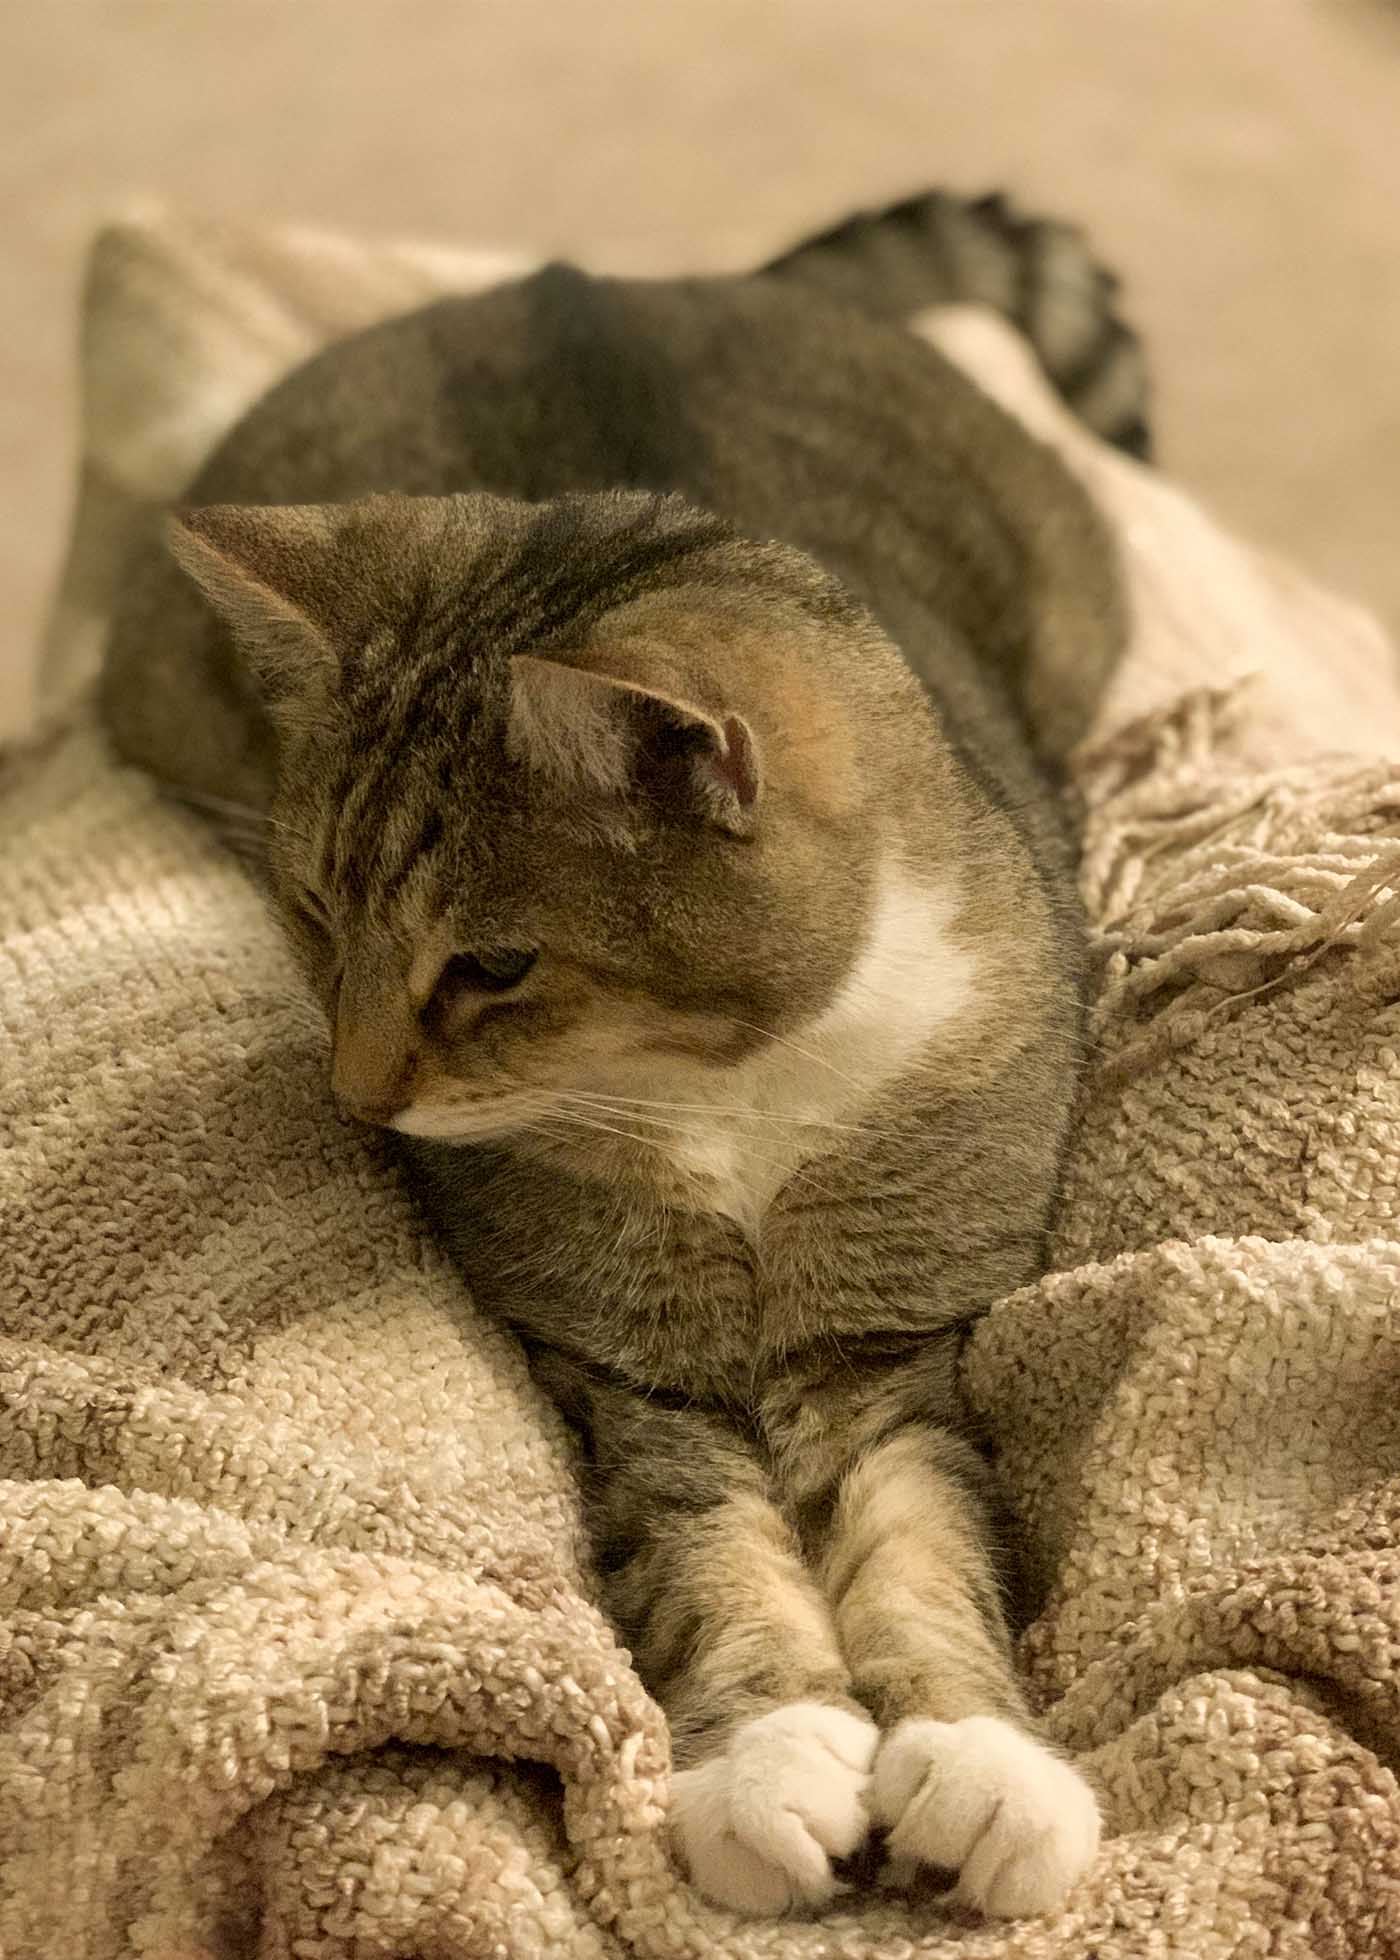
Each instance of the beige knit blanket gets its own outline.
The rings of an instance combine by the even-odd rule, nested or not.
[[[935,329],[1070,454],[1119,524],[1138,602],[1138,641],[1076,776],[1090,819],[1083,888],[1104,962],[1086,1107],[1050,1277],[999,1305],[972,1342],[967,1381],[998,1439],[1042,1563],[1046,1599],[1023,1656],[1051,1730],[1102,1786],[1110,1831],[1100,1861],[1055,1920],[987,1928],[895,1896],[852,1897],[825,1923],[742,1923],[697,1901],[668,1859],[666,1728],[592,1604],[564,1446],[509,1340],[484,1323],[411,1214],[374,1142],[336,1119],[326,1094],[323,1035],[255,895],[199,827],[112,763],[82,720],[6,766],[0,786],[0,1288],[5,1408],[0,1430],[0,1948],[6,1956],[473,1960],[489,1956],[894,1960],[923,1956],[1387,1956],[1400,1945],[1400,984],[1400,759],[1400,704],[1374,627],[1231,544],[1181,495],[1066,426],[1001,328],[950,314]]]

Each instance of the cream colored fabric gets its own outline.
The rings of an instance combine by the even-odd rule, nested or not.
[[[151,206],[100,232],[89,256],[83,301],[80,368],[82,435],[79,489],[69,546],[44,636],[38,675],[40,715],[50,715],[96,674],[125,555],[143,538],[152,518],[182,492],[214,446],[244,411],[289,370],[334,339],[448,292],[471,292],[527,269],[525,256],[406,242],[367,242],[307,227],[255,227]]]
[[[966,1379],[996,1434],[1042,1565],[1046,1599],[1024,1651],[1051,1730],[1102,1784],[1110,1832],[1100,1862],[1055,1920],[1001,1928],[950,1923],[931,1900],[853,1896],[823,1925],[743,1924],[696,1902],[665,1854],[665,1730],[590,1602],[564,1448],[511,1343],[482,1323],[412,1216],[375,1144],[335,1119],[324,1086],[324,1039],[255,896],[192,820],[165,808],[80,724],[7,767],[0,797],[0,1000],[8,1057],[0,1082],[5,1533],[0,1549],[0,1950],[22,1956],[573,1956],[1070,1957],[1383,1956],[1400,1947],[1400,1231],[1400,1042],[1389,889],[1400,766],[1326,751],[1361,736],[1400,756],[1400,701],[1330,702],[1309,676],[1367,641],[1357,617],[1236,550],[1185,501],[1066,430],[1003,329],[957,314],[936,329],[1077,458],[1119,520],[1141,610],[1138,645],[1076,777],[1090,818],[1084,887],[1103,961],[1085,1116],[1050,1277],[997,1307],[972,1341]],[[1257,652],[1270,669],[1251,712],[1232,683]]]

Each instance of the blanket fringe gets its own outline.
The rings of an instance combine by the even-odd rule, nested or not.
[[[1220,1017],[1301,978],[1329,953],[1352,953],[1350,981],[1360,995],[1372,992],[1400,923],[1400,765],[1342,756],[1242,777],[1229,759],[1231,733],[1248,710],[1249,682],[1227,690],[1198,690],[1075,759],[1073,786],[1086,817],[1081,885],[1102,971],[1090,1031],[1109,1079],[1135,1073],[1168,1052],[1193,1044]]]

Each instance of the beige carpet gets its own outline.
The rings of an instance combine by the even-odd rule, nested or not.
[[[60,549],[74,448],[72,362],[76,288],[86,238],[105,212],[149,192],[225,212],[543,246],[623,268],[733,265],[839,210],[935,180],[1014,187],[1030,200],[1083,215],[1130,277],[1135,311],[1156,347],[1163,452],[1235,522],[1400,618],[1400,13],[1372,0],[978,0],[514,0],[417,0],[402,6],[351,0],[0,0],[0,730],[22,717],[36,628]]]

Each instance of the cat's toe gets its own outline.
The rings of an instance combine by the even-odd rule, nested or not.
[[[958,1871],[955,1899],[991,1917],[1035,1916],[1056,1908],[1090,1864],[1099,1848],[1100,1822],[1096,1798],[1078,1771],[1014,1725],[995,1717],[973,1717],[954,1723],[908,1720],[886,1737],[875,1763],[870,1795],[873,1817],[889,1828],[889,1850],[897,1865],[928,1864]]]
[[[853,1713],[816,1703],[792,1703],[746,1723],[733,1734],[722,1752],[673,1779],[672,1826],[681,1855],[697,1888],[715,1902],[749,1914],[773,1915],[825,1906],[837,1887],[830,1861],[852,1854],[867,1834],[868,1818],[863,1799],[879,1734],[872,1723]]]

